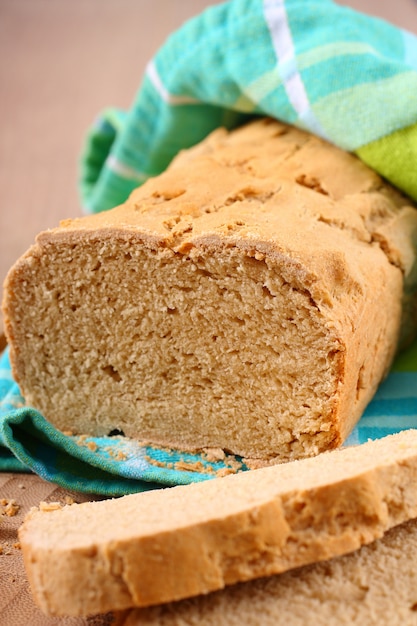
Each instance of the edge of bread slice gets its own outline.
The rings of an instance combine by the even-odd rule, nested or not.
[[[215,593],[161,606],[134,610],[114,616],[114,626],[215,626],[309,626],[314,621],[315,626],[411,626],[417,624],[417,594],[416,577],[417,545],[417,520],[413,519],[392,529],[382,538],[352,553],[323,562],[314,564],[275,576],[236,585]]]
[[[130,495],[117,499],[74,505],[51,511],[32,510],[18,533],[34,599],[44,612],[54,615],[85,615],[137,606],[147,606],[207,593],[238,582],[274,574],[350,552],[382,536],[387,529],[417,516],[417,430],[407,431],[359,446],[326,453],[315,457],[185,486]]]

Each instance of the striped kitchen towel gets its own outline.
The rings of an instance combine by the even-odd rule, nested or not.
[[[356,154],[373,168],[411,196],[417,200],[417,37],[382,20],[366,16],[328,0],[233,0],[224,4],[213,6],[175,32],[149,63],[143,82],[129,111],[109,109],[102,113],[88,135],[81,163],[80,191],[86,211],[95,212],[111,208],[124,201],[132,189],[164,169],[179,150],[195,144],[218,126],[235,127],[255,115],[267,115],[310,131]]]

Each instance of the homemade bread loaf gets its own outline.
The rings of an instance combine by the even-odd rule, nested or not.
[[[417,431],[408,431],[360,446],[333,451],[314,457],[184,486],[135,494],[112,500],[79,504],[52,511],[37,510],[29,515],[18,533],[33,597],[44,612],[54,615],[85,615],[136,606],[146,606],[206,593],[234,583],[276,573],[352,551],[382,535],[389,528],[417,515]]]
[[[167,172],[138,188],[124,205],[108,212],[62,223],[59,228],[42,233],[36,243],[12,269],[5,284],[4,312],[13,372],[28,403],[41,411],[57,428],[79,434],[105,435],[116,428],[131,437],[179,449],[219,448],[247,458],[287,460],[315,454],[340,445],[365,408],[388,369],[397,347],[402,317],[406,335],[414,330],[416,210],[359,160],[313,136],[271,120],[258,120],[234,132],[218,131],[202,145],[179,156]]]
[[[382,538],[353,553],[265,579],[240,584],[212,594],[158,607],[133,610],[126,616],[116,619],[115,626],[207,626],[312,626],[417,626],[417,520],[412,520],[392,529]]]

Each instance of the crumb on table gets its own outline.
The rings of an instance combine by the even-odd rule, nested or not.
[[[18,513],[20,509],[20,505],[18,505],[14,499],[10,499],[2,498],[0,501],[0,516],[5,515],[9,517],[14,517]]]

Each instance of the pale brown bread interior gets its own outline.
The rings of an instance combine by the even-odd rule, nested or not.
[[[409,431],[361,446],[325,453],[313,458],[256,470],[202,483],[127,496],[120,499],[68,506],[60,510],[32,512],[18,533],[33,595],[44,612],[56,615],[83,615],[136,606],[145,606],[205,593],[240,581],[268,575],[351,551],[380,536],[390,527],[417,516],[417,431]]]
[[[392,529],[382,538],[353,553],[268,578],[240,584],[208,595],[148,609],[139,609],[117,616],[114,626],[194,626],[293,626],[353,626],[415,626],[417,622],[417,578],[416,574],[417,550],[417,520],[412,520]]]
[[[311,136],[278,123],[263,120],[229,135],[220,131],[193,152],[181,154],[167,172],[136,190],[126,204],[108,213],[63,223],[61,228],[41,234],[35,246],[12,269],[5,286],[4,311],[14,373],[27,400],[61,430],[103,435],[117,428],[129,436],[184,449],[218,447],[246,457],[284,460],[311,455],[340,444],[362,412],[391,363],[397,344],[405,292],[409,303],[415,280],[414,245],[416,210],[355,158]],[[403,327],[408,334],[416,323],[404,316]]]

